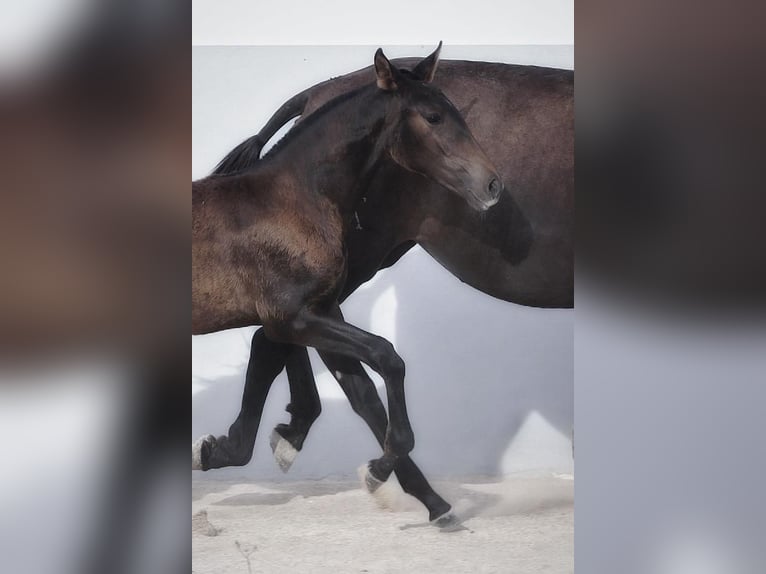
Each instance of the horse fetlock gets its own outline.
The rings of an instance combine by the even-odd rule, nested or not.
[[[241,432],[235,434],[231,433],[227,436],[223,435],[218,437],[214,446],[214,455],[211,464],[215,464],[217,468],[228,466],[245,466],[252,460],[254,447],[253,443],[243,439]]]
[[[299,406],[292,403],[288,403],[285,408],[285,411],[292,415],[291,426],[302,428],[303,427],[310,427],[313,422],[321,415],[321,405],[318,400],[309,406]]]
[[[229,457],[229,459],[226,463],[220,466],[246,466],[251,461],[253,456],[253,452],[251,451],[249,452],[239,453],[235,453]]]

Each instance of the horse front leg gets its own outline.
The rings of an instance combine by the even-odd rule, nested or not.
[[[295,347],[287,362],[287,373],[290,385],[291,401],[288,410],[292,415],[290,425],[278,424],[272,435],[272,449],[281,468],[286,472],[301,448],[311,425],[321,411],[315,380],[305,347]],[[320,353],[321,359],[335,377],[353,409],[366,423],[379,443],[383,448],[388,420],[384,406],[373,383],[359,361],[327,353]],[[450,504],[434,491],[421,471],[410,457],[398,458],[394,471],[404,491],[418,500],[427,508],[430,520],[438,527],[447,529],[459,525],[459,519],[452,513]],[[369,491],[374,492],[382,484],[368,472],[365,482]]]
[[[369,469],[375,479],[381,482],[387,480],[393,470],[398,458],[405,456],[414,448],[414,438],[407,414],[404,387],[405,365],[389,341],[344,322],[336,303],[330,312],[322,314],[306,309],[296,313],[291,321],[266,326],[270,337],[291,344],[314,347],[320,352],[335,354],[366,363],[382,377],[386,387],[389,417],[383,442],[384,456],[369,462]]]
[[[231,466],[244,466],[251,460],[256,436],[268,392],[274,380],[282,370],[290,353],[294,348],[286,344],[274,342],[266,338],[265,334],[261,328],[254,335],[252,340],[240,413],[229,429],[228,434],[217,437],[208,434],[196,441],[192,447],[192,469],[201,470]]]
[[[383,447],[388,420],[385,409],[373,382],[359,362],[336,355],[320,352],[320,357],[333,374],[347,397],[353,410],[366,422],[381,446]],[[419,468],[408,455],[397,459],[394,471],[404,491],[417,499],[428,509],[430,519],[435,526],[447,529],[457,526],[460,521],[451,511],[451,505],[435,492]],[[382,484],[368,472],[365,481],[368,490],[373,493]]]

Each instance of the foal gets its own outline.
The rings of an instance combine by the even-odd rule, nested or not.
[[[299,126],[265,158],[249,170],[229,176],[211,177],[193,182],[192,317],[193,335],[237,327],[262,325],[265,338],[278,349],[280,343],[314,347],[319,351],[366,363],[384,378],[389,414],[382,457],[369,463],[374,476],[387,480],[398,458],[412,451],[414,439],[406,411],[404,392],[404,364],[389,342],[344,322],[337,303],[346,279],[347,265],[346,237],[351,227],[355,206],[373,178],[380,163],[388,157],[406,170],[421,174],[464,198],[475,209],[486,210],[497,202],[503,188],[496,170],[474,139],[459,113],[439,90],[429,84],[438,63],[438,51],[422,61],[411,74],[395,69],[379,49],[374,58],[376,83],[333,99]],[[213,451],[208,437],[197,450],[200,456],[228,455],[226,445],[218,443]],[[255,434],[260,420],[262,403],[241,432]]]

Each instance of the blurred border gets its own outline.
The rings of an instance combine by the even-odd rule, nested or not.
[[[576,7],[578,277],[575,346],[577,452],[576,569],[589,573],[747,573],[764,571],[763,406],[766,402],[763,324],[765,274],[761,169],[764,137],[762,5],[742,2],[612,2],[583,0]],[[4,177],[0,215],[0,336],[2,357],[1,418],[5,435],[0,532],[4,569],[17,572],[165,572],[190,568],[187,443],[188,415],[188,230],[190,5],[179,2],[86,2],[29,4],[43,16],[62,15],[64,27],[29,27],[24,6],[11,8],[12,51],[3,54],[0,81],[0,163]],[[421,37],[437,35],[416,19]],[[46,41],[28,41],[28,32]]]
[[[65,0],[36,2],[5,8],[0,68],[0,171],[3,175],[0,216],[0,425],[8,439],[0,481],[0,551],[5,572],[149,572],[190,571],[188,441],[189,306],[190,142],[190,5],[175,1],[150,2]]]
[[[575,326],[575,426],[577,430],[575,548],[576,570],[589,573],[660,574],[764,572],[766,564],[762,542],[766,526],[766,498],[762,493],[766,375],[764,316],[766,297],[766,258],[763,215],[766,204],[761,174],[764,137],[764,82],[755,71],[763,54],[762,8],[752,3],[600,1],[587,0],[576,5],[576,120],[577,266]]]

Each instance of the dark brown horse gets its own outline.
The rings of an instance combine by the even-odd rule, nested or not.
[[[573,290],[572,222],[573,218],[573,72],[564,70],[477,62],[443,61],[435,82],[461,110],[473,133],[498,167],[507,189],[498,204],[486,213],[478,214],[428,180],[409,173],[390,162],[380,166],[387,182],[396,181],[397,185],[385,188],[374,181],[362,201],[355,206],[355,224],[348,237],[349,270],[341,301],[381,268],[391,265],[417,242],[454,274],[473,286],[500,299],[537,307],[571,307]],[[259,332],[253,338],[242,411],[226,436],[204,439],[203,469],[246,463],[251,458],[257,427],[248,413],[260,413],[272,380],[286,365],[291,389],[290,425],[277,425],[271,444],[283,469],[288,467],[321,409],[305,350],[282,348],[278,354]],[[302,114],[299,124],[331,98],[359,87],[371,73],[368,68],[312,87],[286,102],[259,134],[241,143],[215,169],[223,173],[256,163],[264,143],[287,121]],[[386,425],[385,412],[372,384],[360,365],[320,352],[357,412],[368,422],[378,440],[382,442]],[[401,458],[395,470],[404,489],[427,505],[432,520],[446,514],[451,507],[433,491],[410,458]],[[418,62],[406,59],[395,64],[409,68]]]
[[[263,160],[235,174],[214,176],[193,182],[192,307],[192,334],[202,334],[240,326],[263,325],[263,355],[267,361],[284,356],[290,345],[309,346],[355,365],[362,360],[382,376],[386,386],[390,421],[383,440],[384,456],[370,463],[376,475],[387,479],[397,460],[412,450],[414,442],[404,399],[404,364],[389,342],[344,322],[337,304],[346,283],[348,265],[347,236],[354,225],[355,207],[373,183],[390,188],[381,165],[389,161],[401,169],[436,182],[444,195],[450,191],[479,211],[496,204],[503,188],[496,170],[474,139],[460,114],[440,91],[431,85],[438,61],[439,49],[408,73],[393,67],[379,49],[375,56],[376,82],[332,99],[308,119]],[[247,370],[254,379],[273,373],[256,358]],[[226,450],[210,443],[200,452],[208,464]],[[244,413],[259,420],[261,406]],[[228,457],[229,463],[242,464],[246,460]]]

